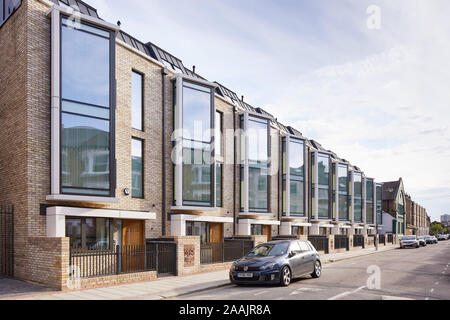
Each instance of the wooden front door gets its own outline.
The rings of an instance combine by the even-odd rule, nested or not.
[[[123,220],[122,231],[122,272],[128,272],[143,270],[145,263],[144,228],[143,221],[135,220]]]
[[[221,223],[210,223],[210,242],[213,243],[219,243],[223,242],[224,238],[223,235],[224,233],[223,228],[223,224]]]
[[[271,225],[265,225],[264,228],[263,234],[267,236],[267,241],[271,241],[272,236],[271,235],[272,228]]]

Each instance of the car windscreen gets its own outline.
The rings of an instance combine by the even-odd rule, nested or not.
[[[416,240],[416,237],[414,236],[405,236],[407,237],[403,237],[402,240]]]
[[[250,257],[260,257],[273,256],[277,256],[282,255],[287,253],[289,245],[289,243],[285,242],[287,243],[271,244],[266,244],[255,247],[248,255]]]

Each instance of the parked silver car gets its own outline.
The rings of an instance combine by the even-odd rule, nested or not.
[[[420,242],[417,237],[417,236],[412,235],[414,236],[404,236],[400,241],[400,248],[405,248],[409,247],[418,248],[420,247]]]

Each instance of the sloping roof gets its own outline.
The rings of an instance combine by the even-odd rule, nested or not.
[[[395,200],[397,197],[398,192],[400,187],[401,181],[401,179],[397,180],[399,181],[385,182],[383,183],[382,192],[382,199],[385,200]]]

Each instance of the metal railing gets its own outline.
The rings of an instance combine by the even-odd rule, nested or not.
[[[353,247],[362,247],[364,250],[365,246],[364,241],[364,236],[362,235],[354,235]]]
[[[349,250],[349,238],[346,236],[339,235],[335,235],[335,244],[334,248],[337,249],[346,249],[348,252]]]
[[[325,236],[309,236],[308,239],[315,248],[318,251],[322,251],[326,254],[330,253],[329,252],[329,238]]]
[[[394,241],[394,238],[392,234],[389,234],[388,237],[388,243],[392,243],[393,245]]]
[[[0,207],[0,278],[1,276],[14,277],[14,206],[10,205],[1,204]]]
[[[81,278],[86,278],[151,271],[156,271],[160,274],[175,274],[176,270],[176,244],[167,242],[159,243],[152,242],[145,245],[116,246],[111,249],[98,249],[74,248],[70,248],[70,273]]]
[[[204,244],[201,245],[200,252],[200,260],[201,264],[211,264],[228,262],[232,262],[241,258],[251,251],[255,243],[251,240],[225,240],[224,242]]]

